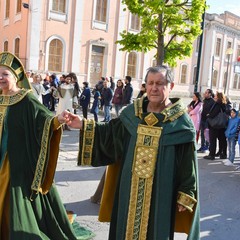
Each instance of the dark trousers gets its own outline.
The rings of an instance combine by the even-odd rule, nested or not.
[[[87,119],[88,111],[88,107],[82,107],[83,117]]]
[[[219,153],[225,155],[226,155],[227,147],[227,143],[225,135],[225,128],[223,129],[219,129],[209,128],[210,147],[210,151],[209,155],[214,156],[215,156],[216,152],[216,144],[217,138],[219,141]]]

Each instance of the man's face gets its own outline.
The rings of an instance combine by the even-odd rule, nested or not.
[[[108,81],[106,79],[103,83],[103,87],[106,88],[108,87]]]
[[[204,94],[204,98],[207,99],[208,99],[212,96],[211,95],[207,89]]]
[[[169,98],[169,95],[174,85],[174,83],[168,83],[166,79],[164,77],[163,73],[149,73],[147,78],[146,89],[148,98],[150,102],[155,103],[161,103],[165,102],[165,100]]]

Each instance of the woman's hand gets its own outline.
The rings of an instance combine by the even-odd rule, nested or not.
[[[71,113],[67,111],[65,111],[61,114],[64,114],[65,122],[67,125],[73,128],[78,129],[82,129],[82,121],[78,115]]]

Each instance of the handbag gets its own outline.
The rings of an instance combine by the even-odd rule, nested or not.
[[[79,108],[79,106],[77,96],[74,96],[73,99],[72,105],[73,109],[75,109]]]
[[[228,115],[224,112],[223,112],[221,108],[221,111],[213,118],[208,118],[207,122],[208,122],[209,125],[213,128],[218,129],[222,128],[226,128],[228,123]]]

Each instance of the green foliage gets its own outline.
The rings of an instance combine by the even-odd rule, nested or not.
[[[130,12],[139,16],[141,20],[141,30],[137,33],[132,33],[125,31],[121,33],[121,39],[116,42],[123,46],[121,50],[130,52],[131,51],[142,51],[146,52],[152,49],[156,48],[156,54],[157,64],[167,63],[171,66],[176,66],[176,59],[182,59],[187,56],[191,55],[193,42],[201,32],[202,15],[206,6],[205,1],[203,0],[122,0],[122,3],[126,5]]]

